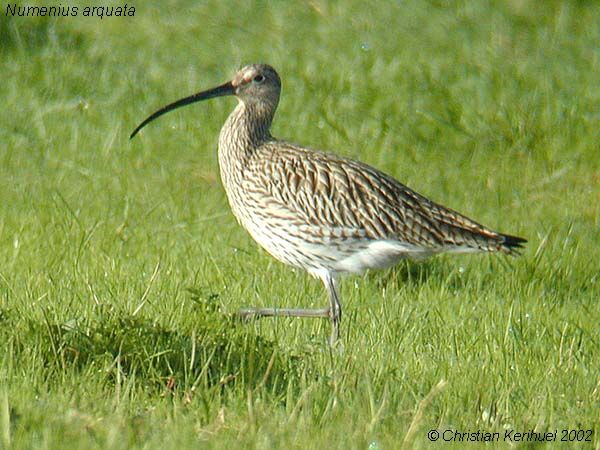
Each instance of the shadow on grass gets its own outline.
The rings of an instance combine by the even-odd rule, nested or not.
[[[10,311],[0,311],[0,338],[9,338],[15,364],[34,364],[44,368],[46,380],[59,379],[74,372],[101,374],[110,386],[122,379],[135,379],[138,386],[159,392],[170,391],[189,392],[199,388],[206,389],[215,388],[224,390],[231,388],[251,389],[262,387],[275,393],[286,390],[288,376],[296,371],[298,358],[284,354],[275,343],[256,335],[252,328],[224,315],[212,306],[201,303],[200,321],[187,333],[167,327],[147,318],[131,315],[124,316],[112,311],[87,320],[56,323],[51,320],[20,320]]]
[[[484,279],[491,282],[499,278],[498,269],[502,266],[510,270],[511,258],[503,255],[482,255],[471,255],[467,261],[464,256],[444,255],[434,256],[425,260],[415,261],[405,260],[387,271],[379,272],[370,272],[368,276],[373,277],[379,288],[384,288],[397,290],[419,288],[431,282],[444,285],[449,290],[462,291],[472,286],[476,279]]]
[[[375,281],[379,289],[390,288],[397,290],[416,285],[417,286],[424,284],[432,277],[438,277],[443,276],[444,267],[441,263],[433,258],[428,260],[417,261],[403,260],[396,265],[384,271],[369,271],[367,276]]]

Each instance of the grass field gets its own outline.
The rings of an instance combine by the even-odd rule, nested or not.
[[[0,344],[0,447],[19,449],[346,448],[377,450],[401,448],[482,448],[483,442],[444,442],[444,431],[500,433],[500,439],[488,447],[508,447],[504,432],[558,432],[554,446],[600,449],[600,3],[592,1],[479,0],[475,1],[332,2],[316,1],[295,3],[161,2],[135,2],[135,17],[5,17],[7,3],[0,4]],[[173,100],[226,81],[242,64],[268,61],[283,78],[283,96],[273,129],[274,136],[363,160],[391,174],[418,191],[499,230],[529,239],[524,255],[514,260],[496,255],[444,256],[343,280],[343,350],[332,352],[326,344],[330,324],[316,320],[281,319],[242,324],[229,318],[242,305],[322,307],[328,301],[320,282],[277,262],[260,250],[231,215],[219,178],[216,151],[217,135],[235,100],[223,98],[183,109],[158,120],[130,142],[127,136],[148,113]],[[589,442],[560,442],[563,430],[592,430]],[[432,445],[428,430],[439,430],[440,440]],[[546,445],[526,442],[515,446],[534,449]]]

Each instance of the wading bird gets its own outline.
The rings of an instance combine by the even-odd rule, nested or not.
[[[496,232],[452,210],[427,199],[383,172],[360,162],[332,154],[317,151],[276,139],[270,133],[270,127],[280,98],[281,82],[278,73],[269,65],[253,64],[241,69],[232,80],[212,89],[200,92],[172,103],[151,114],[131,134],[131,139],[148,123],[175,108],[216,97],[234,95],[240,101],[221,129],[218,144],[218,157],[221,177],[233,215],[258,244],[279,261],[307,270],[310,274],[322,280],[329,294],[329,307],[320,309],[258,308],[243,309],[238,313],[244,317],[288,316],[329,318],[332,323],[331,344],[338,340],[342,309],[337,287],[338,275],[346,273],[361,273],[368,269],[389,267],[404,258],[418,258],[442,253],[501,252],[514,256],[526,241],[522,238]]]

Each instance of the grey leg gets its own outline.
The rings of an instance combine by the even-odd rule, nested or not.
[[[336,279],[334,275],[330,273],[326,273],[320,276],[329,294],[330,308],[316,309],[275,308],[244,308],[239,310],[237,315],[244,319],[248,319],[266,317],[304,317],[327,318],[331,320],[332,324],[332,331],[329,342],[332,347],[339,338],[339,327],[342,315],[342,309],[340,299],[336,289]]]
[[[238,316],[239,316],[245,319],[265,317],[309,317],[328,318],[330,317],[329,308],[319,309],[302,309],[280,308],[246,308],[238,310]]]

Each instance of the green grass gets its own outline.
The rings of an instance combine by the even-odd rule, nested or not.
[[[346,2],[266,3],[233,7],[227,2],[137,2],[135,18],[8,18],[0,11],[0,361],[0,448],[331,448],[392,449],[404,444],[418,448],[480,448],[484,443],[428,443],[428,430],[515,432],[594,429],[589,447],[600,448],[600,275],[600,27],[600,3],[591,1],[416,1],[371,3],[351,0]],[[322,306],[327,300],[320,283],[269,258],[235,222],[218,178],[216,136],[235,100],[221,99],[183,109],[159,120],[130,142],[127,136],[148,113],[168,102],[227,80],[242,64],[267,61],[279,70],[285,87],[272,133],[288,140],[358,158],[388,172],[420,192],[501,231],[529,238],[525,253],[517,259],[489,256],[445,256],[343,280],[343,351],[331,352],[325,343],[330,326],[322,321],[283,319],[241,324],[228,317],[241,305]]]

